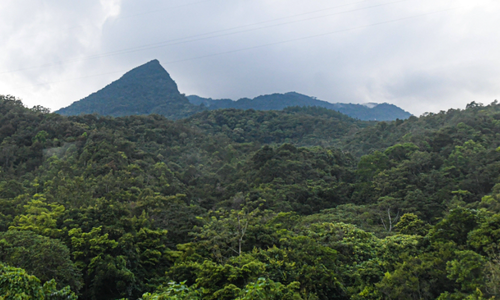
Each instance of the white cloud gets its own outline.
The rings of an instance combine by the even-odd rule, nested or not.
[[[76,86],[86,86],[90,81],[68,81],[68,79],[81,77],[87,72],[86,65],[81,62],[81,58],[101,50],[101,36],[104,24],[112,17],[118,15],[120,1],[109,0],[77,2],[61,1],[47,1],[23,0],[10,3],[0,8],[3,18],[0,28],[1,35],[7,37],[0,49],[0,93],[11,94],[22,97],[25,103],[30,106],[40,104],[54,108],[59,107],[63,102],[71,102]]]

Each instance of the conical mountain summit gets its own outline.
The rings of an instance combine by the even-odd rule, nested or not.
[[[171,119],[177,119],[186,117],[202,110],[202,107],[191,104],[186,97],[179,92],[177,85],[172,79],[168,73],[160,64],[158,60],[152,60],[152,61],[133,69],[125,74],[119,79],[113,82],[107,86],[83,99],[75,102],[69,106],[61,109],[55,112],[64,115],[70,115],[89,114],[96,113],[101,115],[117,117],[131,115],[145,115],[154,113],[163,115]]]

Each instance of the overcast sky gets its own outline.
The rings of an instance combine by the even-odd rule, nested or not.
[[[0,6],[0,93],[20,97],[27,106],[42,105],[54,110],[66,106],[102,88],[130,69],[157,58],[177,83],[182,93],[215,98],[232,98],[253,97],[263,94],[294,91],[332,102],[349,102],[353,103],[384,102],[395,104],[416,115],[454,108],[463,108],[471,101],[488,103],[500,97],[500,0],[226,0],[92,0],[78,1],[56,0],[1,0]]]

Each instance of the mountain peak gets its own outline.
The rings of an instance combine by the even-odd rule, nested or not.
[[[135,72],[139,71],[148,70],[153,70],[162,71],[166,72],[166,71],[161,65],[159,61],[160,60],[155,59],[146,63],[135,68],[134,68],[126,73],[126,74]]]
[[[159,61],[155,59],[149,62],[135,68],[131,70],[126,73],[118,80],[111,84],[119,82],[122,83],[132,81],[136,83],[146,83],[149,85],[156,82],[160,82],[164,84],[169,89],[173,92],[179,93],[176,83],[172,79],[168,73],[161,65]]]
[[[73,115],[97,113],[101,115],[113,116],[140,115],[145,115],[154,113],[163,115],[173,119],[186,116],[201,109],[189,103],[185,96],[181,95],[176,84],[165,69],[161,65],[159,61],[155,59],[133,69],[124,74],[121,78],[113,82],[97,92],[92,94],[85,98],[75,102],[69,106],[55,112],[64,115]]]

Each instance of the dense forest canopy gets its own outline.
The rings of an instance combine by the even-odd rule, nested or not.
[[[41,107],[26,108],[15,96],[0,96],[0,295],[0,299],[322,299],[492,299],[500,294],[500,106],[496,101],[486,106],[472,102],[465,110],[455,110],[390,122],[363,122],[324,108],[289,108],[282,111],[228,110],[207,111],[174,122],[160,115],[109,117],[95,115],[61,116]]]

